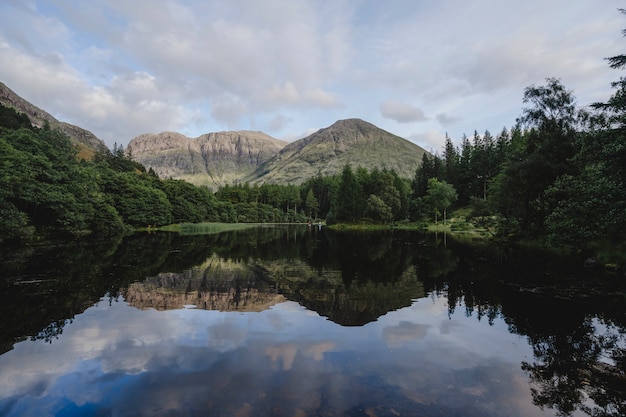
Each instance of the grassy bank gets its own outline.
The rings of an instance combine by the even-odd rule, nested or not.
[[[475,222],[468,221],[466,215],[467,210],[459,210],[452,213],[451,217],[444,222],[440,220],[436,223],[432,221],[412,222],[405,221],[391,224],[378,224],[367,222],[366,220],[356,223],[340,223],[327,226],[334,230],[340,230],[369,231],[394,229],[401,230],[416,230],[441,233],[448,233],[454,235],[462,235],[472,237],[488,238],[493,237],[493,233],[489,228]],[[494,219],[482,219],[481,223],[489,224]]]
[[[176,224],[153,228],[145,228],[137,229],[137,231],[151,232],[156,231],[175,232],[183,235],[206,234],[214,234],[223,232],[247,229],[257,227],[260,225],[256,223],[183,223],[181,224]]]

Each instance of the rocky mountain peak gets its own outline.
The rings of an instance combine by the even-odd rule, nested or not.
[[[425,150],[414,143],[388,132],[360,119],[337,120],[333,125],[318,131],[307,137],[291,143],[283,148],[276,156],[266,162],[255,171],[254,175],[245,179],[251,182],[300,183],[320,173],[324,175],[339,174],[345,165],[360,166],[370,169],[377,168],[394,169],[401,177],[412,178],[416,169],[420,165]]]
[[[163,132],[156,134],[144,134],[136,137],[130,141],[127,150],[133,159],[152,169],[162,178],[172,178],[183,179],[198,185],[203,185],[215,189],[222,185],[235,183],[252,172],[265,161],[274,155],[287,144],[261,132],[246,131],[209,132],[193,139],[176,132]]]
[[[339,120],[334,123],[330,126],[326,128],[326,130],[345,131],[345,130],[360,131],[372,131],[378,129],[375,125],[358,118],[351,118],[349,119]]]

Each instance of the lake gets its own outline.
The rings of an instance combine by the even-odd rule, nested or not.
[[[491,243],[456,240],[449,236],[402,231],[364,232],[337,232],[313,225],[261,227],[212,235],[138,234],[113,241],[50,242],[22,248],[3,248],[0,257],[0,416],[208,416],[621,416],[626,415],[626,304],[624,276],[587,266],[582,258],[558,256]]]

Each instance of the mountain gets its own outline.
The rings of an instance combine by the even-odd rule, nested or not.
[[[359,119],[339,120],[329,127],[320,130],[307,137],[291,143],[283,148],[277,155],[263,163],[254,173],[244,180],[251,182],[288,183],[298,184],[318,174],[331,175],[340,173],[346,164],[356,167],[361,166],[370,170],[374,168],[394,169],[400,177],[412,178],[426,151],[414,143],[381,129],[372,124]]]
[[[223,185],[236,183],[248,176],[265,161],[274,155],[287,144],[261,132],[245,131],[229,131],[205,134],[193,139],[174,132],[164,132],[156,134],[143,134],[132,139],[126,149],[133,159],[152,169],[162,178],[170,178],[183,179],[197,185],[205,185],[213,189]]]
[[[91,158],[96,151],[107,151],[108,148],[104,142],[95,136],[92,132],[71,124],[64,122],[58,120],[48,113],[27,101],[8,88],[4,83],[0,82],[0,104],[14,109],[20,113],[27,115],[32,125],[39,128],[45,127],[46,121],[52,129],[57,129],[66,134],[74,144],[78,145],[80,157]]]

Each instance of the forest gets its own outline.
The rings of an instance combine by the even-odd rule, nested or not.
[[[624,244],[626,225],[626,78],[613,82],[614,93],[608,101],[578,108],[573,94],[557,78],[548,78],[544,85],[527,87],[523,93],[524,107],[514,126],[495,135],[487,131],[460,138],[459,147],[447,136],[441,154],[425,155],[413,178],[401,178],[392,170],[345,166],[340,175],[314,177],[300,185],[242,184],[221,187],[216,193],[180,180],[162,179],[127,155],[122,146],[98,154],[91,160],[80,159],[67,136],[46,126],[40,129],[32,127],[27,117],[0,105],[0,242],[26,240],[45,236],[116,235],[141,227],[155,227],[178,223],[218,222],[303,222],[323,219],[328,223],[382,223],[444,221],[451,211],[464,207],[468,219],[489,227],[495,235],[507,238],[531,238],[549,246],[582,249],[594,243],[617,248]],[[626,64],[626,54],[608,58],[611,68],[622,69]]]

